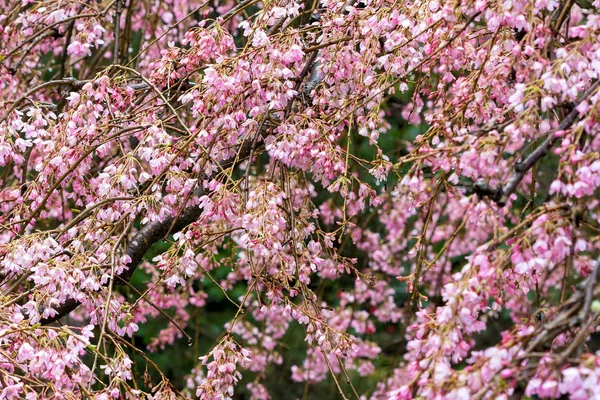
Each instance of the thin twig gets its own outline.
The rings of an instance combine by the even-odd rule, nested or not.
[[[105,335],[109,312],[110,302],[113,291],[113,285],[116,274],[116,268],[117,258],[116,256],[119,246],[135,223],[136,218],[132,218],[130,222],[119,237],[113,246],[111,253],[111,272],[108,284],[108,293],[105,304],[103,320],[102,325],[98,339],[97,351],[95,354],[91,370],[92,375],[94,375],[98,356],[102,344],[102,340]],[[89,391],[94,380],[90,380],[88,389]]]
[[[122,278],[121,276],[117,275],[115,277],[122,283],[138,294],[138,296],[149,304],[156,310],[166,318],[172,324],[188,339],[188,344],[193,344],[193,340],[174,320],[171,316],[170,316],[153,302],[147,296],[142,293],[130,283]],[[130,309],[134,310],[134,306]]]

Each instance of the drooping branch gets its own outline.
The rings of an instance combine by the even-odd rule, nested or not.
[[[576,107],[595,93],[600,85],[600,81],[595,81],[577,102],[573,107],[572,111],[562,120],[556,131],[552,131],[540,145],[521,162],[516,164],[513,175],[509,179],[502,187],[491,187],[483,182],[476,182],[473,186],[473,191],[483,197],[488,197],[502,207],[506,204],[509,198],[516,190],[519,184],[523,179],[527,173],[541,158],[545,156],[555,143],[557,139],[554,132],[568,130],[575,122],[580,114]]]
[[[128,282],[131,278],[137,267],[141,263],[146,252],[156,243],[171,233],[179,232],[194,222],[198,220],[203,210],[197,205],[192,205],[184,208],[179,215],[168,217],[164,220],[148,224],[135,234],[127,246],[126,253],[131,260],[127,265],[127,269],[117,276],[117,282]],[[251,158],[256,147],[256,139],[265,134],[262,125],[255,136],[247,138],[241,145],[236,155],[231,158],[220,163],[218,171],[234,168],[246,159]],[[300,74],[295,78],[296,84],[295,88],[297,92],[310,71],[310,77],[305,85],[314,88],[320,81],[317,69],[319,65],[316,61],[318,51],[313,51]],[[40,320],[42,325],[48,325],[73,312],[81,303],[73,298],[70,298],[54,309],[58,312],[54,316]],[[82,87],[87,81],[80,81],[73,78],[67,78],[65,83],[71,86]],[[138,84],[128,84],[133,90],[149,90],[148,82]],[[206,194],[206,189],[201,186],[195,190],[195,195],[199,197]],[[291,98],[287,105],[284,119],[289,116],[294,98]],[[209,180],[214,178],[216,174],[210,176],[204,176],[202,180]],[[251,0],[240,3],[237,8],[245,4],[249,4]],[[310,93],[304,95],[310,96]]]

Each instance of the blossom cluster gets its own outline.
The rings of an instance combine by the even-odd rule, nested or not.
[[[300,398],[329,380],[336,396],[381,399],[509,398],[515,396],[590,398],[598,395],[600,356],[594,349],[598,318],[600,249],[600,1],[375,0],[255,1],[18,1],[8,0],[0,6],[0,398],[233,398],[242,392],[254,399],[271,399],[281,383],[270,374],[282,371]],[[196,348],[182,353],[190,374],[170,380],[152,358],[185,342],[203,341],[214,332],[204,327],[216,309],[226,317],[205,356]]]

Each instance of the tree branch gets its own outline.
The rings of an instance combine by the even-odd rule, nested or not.
[[[516,164],[514,169],[515,171],[509,180],[505,183],[503,187],[491,187],[484,182],[480,181],[476,182],[473,186],[473,191],[479,195],[484,197],[488,197],[502,207],[507,203],[508,199],[516,190],[519,184],[525,176],[528,171],[552,148],[558,138],[554,135],[556,131],[552,131],[540,145],[521,162]],[[557,129],[559,131],[569,129],[575,122],[579,116],[578,105],[589,98],[596,90],[600,85],[600,81],[595,81],[578,101],[574,105],[572,110],[563,120]]]
[[[127,266],[128,268],[116,277],[120,281],[129,281],[138,266],[142,261],[145,254],[154,244],[165,237],[169,231],[174,232],[179,232],[197,220],[200,216],[202,212],[202,208],[197,205],[194,205],[184,208],[180,215],[169,217],[162,221],[150,223],[139,230],[128,244],[126,249],[126,253],[131,259]],[[220,163],[219,171],[235,167],[248,158],[252,149],[253,138],[249,138],[242,143],[236,156],[233,157]],[[67,315],[77,308],[82,303],[70,297],[67,301],[56,308],[57,313],[53,316],[40,321],[43,326],[54,322]],[[201,196],[207,193],[205,188],[200,185],[195,195]],[[215,175],[204,178],[211,179]]]

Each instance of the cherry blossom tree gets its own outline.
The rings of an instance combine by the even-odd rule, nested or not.
[[[304,389],[298,396],[328,398],[314,388],[327,381],[337,398],[375,399],[594,398],[600,395],[600,353],[593,336],[600,322],[600,222],[600,1],[548,0],[349,1],[311,0],[166,0],[1,0],[0,9],[0,399],[177,399],[274,398],[279,377]],[[191,352],[173,352],[207,337],[208,317],[215,305],[230,312],[205,352],[198,349],[183,379],[170,376],[154,356],[170,353],[170,363],[182,362]]]

